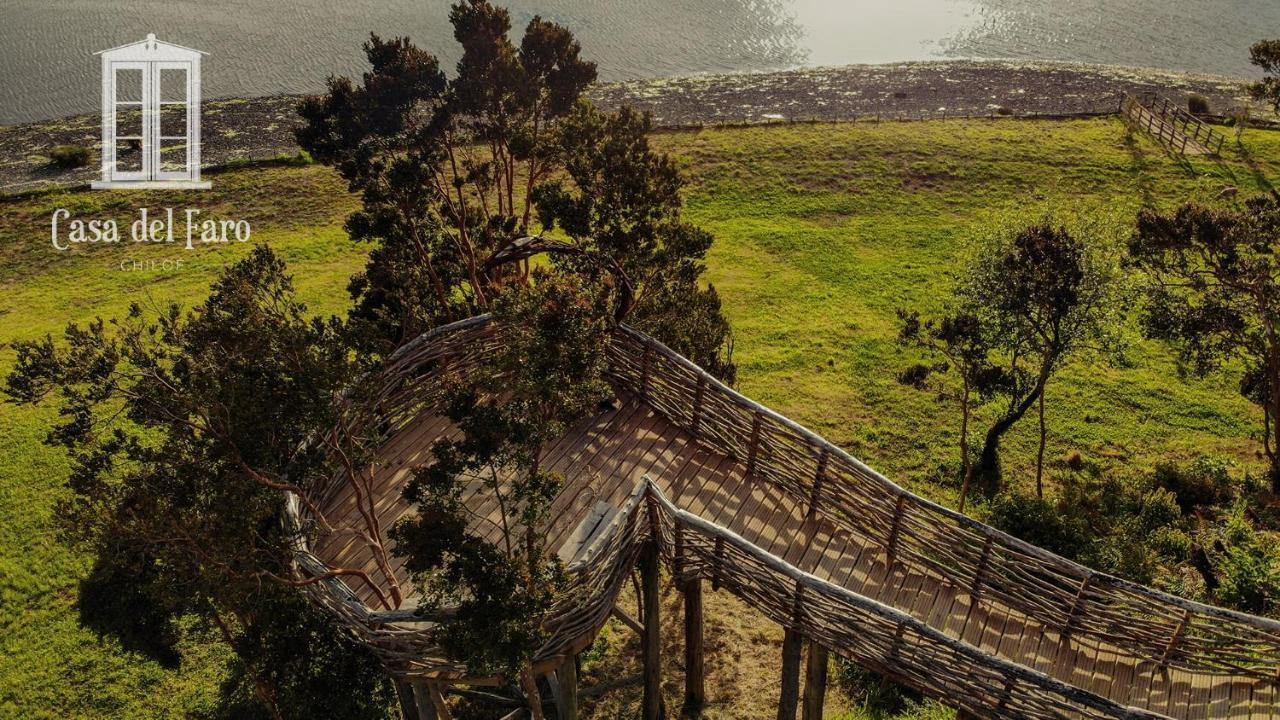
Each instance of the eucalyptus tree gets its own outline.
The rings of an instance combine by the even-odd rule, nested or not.
[[[1273,110],[1280,111],[1280,40],[1262,40],[1251,46],[1250,53],[1251,63],[1262,70],[1264,74],[1264,78],[1250,86],[1250,94],[1256,99],[1267,102],[1272,105]]]

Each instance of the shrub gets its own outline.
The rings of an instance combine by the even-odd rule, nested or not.
[[[1280,611],[1280,547],[1264,533],[1257,531],[1245,517],[1243,508],[1238,506],[1220,531],[1221,556],[1216,561],[1220,584],[1216,591],[1217,601],[1223,605],[1256,614],[1274,614]]]
[[[1198,93],[1193,93],[1188,97],[1187,106],[1189,111],[1194,114],[1207,114],[1211,112],[1210,104],[1206,97]]]
[[[66,169],[83,167],[89,164],[91,152],[88,148],[74,145],[64,145],[53,148],[50,154],[51,163],[57,167]]]
[[[1157,486],[1172,492],[1182,513],[1186,514],[1197,508],[1206,508],[1228,504],[1237,495],[1237,489],[1230,476],[1226,463],[1202,457],[1183,468],[1171,463],[1160,463],[1155,470],[1152,478]]]
[[[893,682],[879,674],[864,668],[850,660],[837,656],[835,679],[837,685],[853,703],[862,709],[866,715],[872,718],[879,718],[896,715],[910,709],[922,700],[921,694],[910,688]]]
[[[992,525],[1018,538],[1067,558],[1075,560],[1087,552],[1092,542],[1090,529],[1081,507],[1013,492],[1003,492],[993,499],[987,509],[987,522]]]

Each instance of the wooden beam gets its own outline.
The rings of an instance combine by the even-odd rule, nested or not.
[[[408,680],[399,679],[394,682],[402,719],[405,720],[422,720],[423,716],[419,709],[413,686]]]
[[[428,684],[426,686],[430,700],[430,705],[433,707],[435,715],[433,717],[437,720],[452,720],[452,715],[439,685],[435,684]]]
[[[556,672],[556,677],[559,690],[558,705],[559,720],[578,720],[578,680],[577,661],[576,657],[570,656]]]
[[[808,652],[802,711],[802,720],[822,720],[827,683],[828,669],[828,650],[823,646],[811,640],[808,644]]]
[[[788,628],[785,632],[782,650],[781,690],[777,716],[777,720],[795,720],[799,696],[799,679],[801,654],[803,643],[803,638],[797,630]]]
[[[704,670],[704,645],[702,581],[696,577],[684,583],[685,677],[685,693],[683,705],[683,715],[692,718],[699,717],[706,701]]]
[[[433,701],[431,697],[430,689],[426,682],[419,680],[411,681],[412,693],[416,710],[415,720],[440,720]]]
[[[659,568],[658,550],[656,543],[649,543],[641,559],[641,568],[643,604],[643,621],[644,631],[642,642],[644,672],[645,676],[642,709],[642,720],[659,720],[662,716],[661,686]]]

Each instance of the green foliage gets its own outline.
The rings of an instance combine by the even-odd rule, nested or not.
[[[69,169],[87,166],[91,159],[91,150],[86,147],[71,145],[61,145],[53,148],[50,152],[50,159],[52,164],[60,168]]]
[[[851,661],[837,655],[836,660],[835,684],[866,716],[875,720],[892,717],[909,712],[923,700],[922,695],[910,688],[891,681],[881,675],[863,668]]]
[[[363,209],[349,217],[346,228],[353,240],[372,243],[368,266],[348,286],[357,305],[350,318],[359,347],[374,355],[386,353],[438,323],[487,311],[506,284],[528,282],[531,257],[551,252],[561,266],[609,281],[619,321],[628,318],[729,381],[734,371],[727,352],[729,332],[714,288],[702,288],[701,277],[712,236],[680,218],[682,182],[671,159],[649,148],[650,119],[626,108],[614,114],[597,113],[582,96],[596,76],[595,64],[580,59],[580,45],[567,29],[534,16],[517,47],[510,39],[510,13],[484,0],[468,0],[453,5],[450,16],[462,53],[455,76],[446,78],[436,57],[401,38],[385,41],[374,35],[364,49],[372,67],[359,86],[346,78],[331,79],[326,96],[305,100],[298,109],[306,124],[297,131],[297,141],[321,162],[335,167],[362,197]],[[546,234],[558,223],[573,241],[567,244],[534,236],[536,218]]]
[[[1134,264],[1146,272],[1148,283],[1144,328],[1148,337],[1169,342],[1177,348],[1181,366],[1201,377],[1234,360],[1244,363],[1240,394],[1263,408],[1263,450],[1272,462],[1272,487],[1280,490],[1280,335],[1274,320],[1280,313],[1280,263],[1277,259],[1277,244],[1280,240],[1280,198],[1267,194],[1247,201],[1243,210],[1219,209],[1188,203],[1171,214],[1146,209],[1139,214],[1137,228],[1128,248]]]
[[[485,369],[450,393],[445,413],[461,430],[460,438],[436,441],[433,464],[417,469],[404,497],[417,506],[417,513],[393,527],[392,536],[431,612],[454,606],[457,612],[440,626],[439,640],[450,655],[467,663],[470,673],[519,675],[545,639],[544,616],[564,590],[565,579],[558,560],[546,546],[547,512],[564,480],[540,466],[541,451],[564,432],[567,425],[587,416],[610,392],[604,377],[604,350],[610,329],[604,297],[573,275],[535,271],[533,285],[512,287],[496,299],[494,315],[504,339]],[[473,527],[466,504],[488,494],[499,509],[498,536],[484,537],[490,526]],[[482,491],[464,501],[464,494],[478,483]]]
[[[301,679],[287,675],[287,669],[316,672],[267,654],[283,631],[273,610],[298,591],[273,583],[289,574],[292,539],[280,521],[286,468],[295,484],[324,470],[318,458],[297,450],[311,429],[333,423],[333,394],[350,382],[352,371],[337,323],[307,319],[282,262],[264,245],[220,276],[206,302],[187,314],[171,303],[152,321],[136,303],[124,319],[68,326],[60,344],[51,337],[16,343],[17,361],[4,386],[10,400],[28,405],[56,397],[61,421],[49,432],[45,443],[61,448],[71,458],[70,495],[58,505],[57,520],[65,538],[93,554],[96,565],[80,596],[80,614],[89,627],[117,636],[123,644],[173,663],[182,622],[193,616],[212,626],[235,652],[244,672],[226,688],[229,699],[243,682],[263,712],[282,712],[277,703]],[[318,689],[338,694],[364,693],[373,704],[381,679],[368,674],[326,678],[307,691],[309,703],[286,708],[289,713],[332,705]],[[352,651],[370,663],[330,626],[318,625],[334,653]]]
[[[1184,466],[1163,462],[1156,466],[1153,477],[1155,485],[1171,492],[1183,514],[1188,514],[1198,508],[1211,508],[1230,504],[1238,494],[1238,484],[1231,478],[1227,463],[1202,456]]]
[[[1276,616],[1280,611],[1280,543],[1275,542],[1274,537],[1260,531],[1246,518],[1244,505],[1238,504],[1218,532],[1215,557],[1220,583],[1215,592],[1217,602],[1252,613]]]
[[[1274,109],[1280,111],[1280,40],[1264,40],[1251,45],[1250,52],[1251,63],[1262,70],[1264,74],[1264,79],[1250,86],[1250,94],[1256,99],[1270,103]]]
[[[1192,93],[1188,96],[1187,103],[1187,108],[1190,113],[1195,114],[1209,114],[1211,110],[1208,98],[1198,93]]]

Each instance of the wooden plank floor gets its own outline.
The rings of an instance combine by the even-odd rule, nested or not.
[[[638,400],[631,399],[581,423],[546,452],[545,465],[565,476],[567,484],[552,506],[551,547],[566,542],[577,525],[600,500],[619,507],[641,479],[648,474],[676,505],[733,531],[805,571],[896,608],[970,645],[1120,702],[1186,720],[1211,718],[1280,719],[1273,684],[1252,679],[1159,670],[1114,648],[1062,636],[979,592],[976,602],[966,589],[922,568],[886,564],[885,554],[875,541],[833,526],[820,517],[806,520],[802,506],[770,484],[744,481],[744,464],[710,451]],[[447,421],[431,416],[420,418],[386,444],[368,488],[383,534],[410,509],[400,495],[414,468],[428,462],[433,441],[454,432]],[[314,553],[330,565],[363,568],[378,581],[386,583],[367,544],[354,532],[337,531],[319,539]],[[345,486],[328,501],[325,514],[336,529],[364,527],[352,492]],[[502,537],[496,508],[479,498],[471,506],[474,530],[497,542]],[[408,597],[413,596],[401,562],[392,560],[392,572]],[[352,588],[371,608],[375,602],[373,590],[353,582]]]

